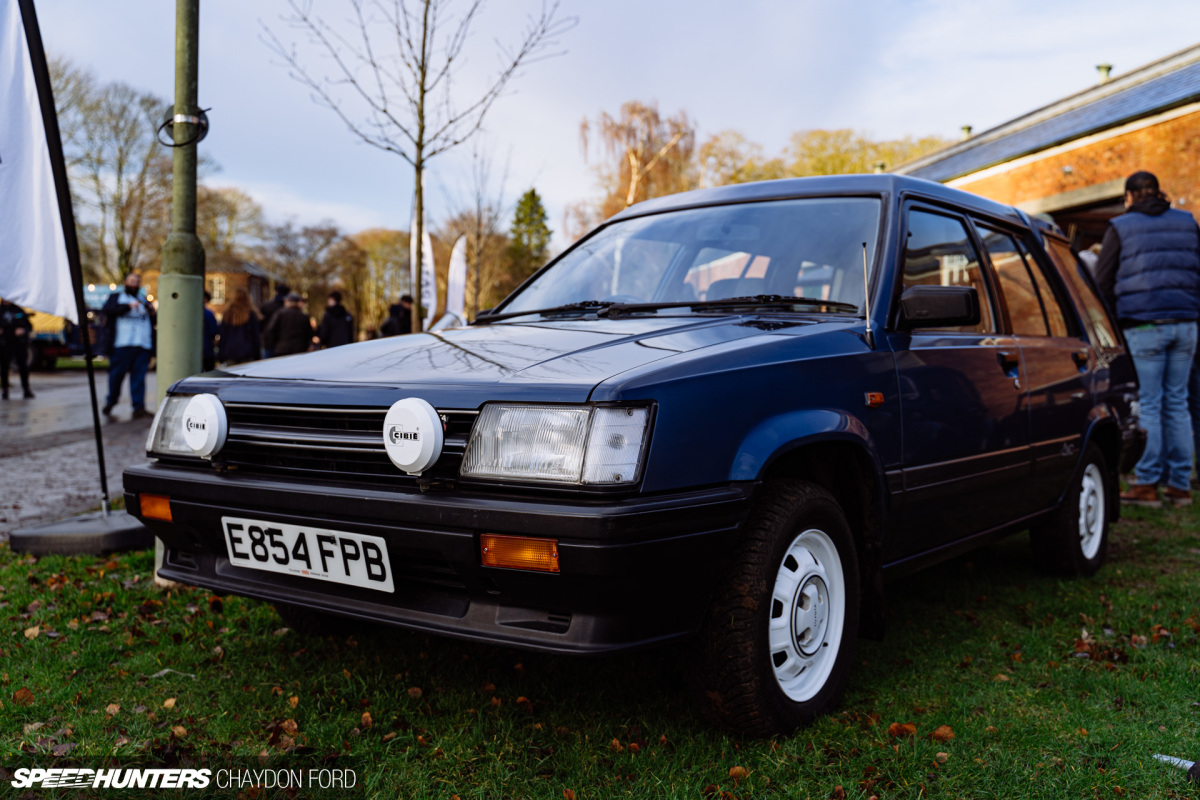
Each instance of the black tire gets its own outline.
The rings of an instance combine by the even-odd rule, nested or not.
[[[861,597],[856,548],[844,515],[831,493],[820,487],[800,480],[781,480],[765,485],[739,537],[739,542],[702,629],[692,679],[707,718],[737,733],[754,736],[787,734],[834,708],[845,687],[857,638]],[[789,599],[787,608],[773,597],[777,587]],[[809,563],[797,563],[796,553]]]
[[[357,630],[354,621],[301,606],[283,603],[273,603],[275,610],[288,627],[302,635],[313,636],[349,635]]]
[[[1070,576],[1090,576],[1096,573],[1106,558],[1112,499],[1112,483],[1106,460],[1099,447],[1092,443],[1087,448],[1061,504],[1048,520],[1031,528],[1030,541],[1034,562],[1038,568],[1054,574]]]

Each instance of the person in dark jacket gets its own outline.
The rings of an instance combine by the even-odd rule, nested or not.
[[[35,396],[30,387],[29,378],[28,350],[33,328],[28,314],[20,307],[4,299],[0,299],[0,399],[9,400],[9,380],[10,362],[15,360],[25,398],[31,399]]]
[[[278,281],[275,285],[275,296],[260,307],[262,331],[265,331],[274,315],[285,307],[287,297],[290,293],[290,287],[285,283]],[[270,358],[273,354],[264,343],[264,357]]]
[[[381,336],[391,336],[412,333],[412,314],[413,298],[407,294],[400,297],[399,303],[390,306],[388,319],[382,325],[380,329]]]
[[[299,294],[292,293],[287,296],[285,307],[274,315],[264,329],[263,338],[264,349],[269,349],[275,357],[307,352],[312,344],[313,331],[311,320],[302,306],[303,300]]]
[[[340,292],[335,290],[329,294],[325,311],[317,333],[321,346],[327,348],[348,344],[354,341],[354,325],[353,318],[342,304],[342,296]]]
[[[259,315],[245,288],[238,288],[232,302],[223,315],[219,328],[219,337],[217,353],[218,360],[230,364],[237,364],[257,360],[261,357],[260,324]]]
[[[215,369],[216,358],[215,351],[217,338],[219,334],[219,323],[209,304],[211,300],[211,293],[205,290],[203,313],[202,369],[206,372]]]
[[[1132,174],[1125,183],[1125,213],[1113,219],[1104,237],[1095,275],[1099,288],[1116,313],[1127,339],[1139,380],[1140,425],[1147,433],[1146,449],[1135,467],[1135,484],[1119,496],[1123,503],[1161,507],[1157,483],[1164,482],[1163,497],[1177,505],[1191,504],[1190,479],[1192,466],[1193,432],[1188,406],[1188,383],[1197,346],[1197,320],[1200,316],[1200,227],[1190,213],[1171,208],[1154,175],[1145,171]]]

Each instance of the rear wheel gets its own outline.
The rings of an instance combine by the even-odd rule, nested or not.
[[[718,591],[703,629],[694,679],[706,714],[722,726],[749,735],[786,734],[835,707],[847,680],[858,628],[860,598],[857,560],[850,529],[838,504],[825,489],[806,482],[789,480],[768,484],[742,532],[739,547]]]
[[[1108,489],[1110,482],[1106,461],[1102,451],[1093,443],[1086,450],[1080,467],[1060,506],[1048,520],[1031,529],[1030,538],[1034,560],[1038,567],[1056,574],[1089,576],[1095,574],[1106,558],[1109,518],[1109,502]]]

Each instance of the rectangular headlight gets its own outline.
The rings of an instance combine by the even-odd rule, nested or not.
[[[473,429],[460,472],[462,477],[519,480],[573,484],[619,484],[635,482],[638,478],[649,418],[649,409],[645,407],[540,406],[488,404],[483,410]]]
[[[146,447],[149,456],[188,456],[193,457],[197,454],[187,443],[184,437],[184,429],[182,417],[188,403],[192,399],[192,395],[172,395],[166,397],[159,406],[149,432]]]

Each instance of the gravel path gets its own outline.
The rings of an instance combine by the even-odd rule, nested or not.
[[[101,507],[101,493],[86,374],[82,371],[65,371],[56,373],[34,373],[32,383],[36,398],[0,401],[0,541],[7,541],[10,530],[58,519]],[[110,497],[115,498],[122,494],[121,475],[125,468],[145,460],[145,442],[151,419],[131,420],[127,391],[111,418],[104,420],[102,428]],[[147,376],[147,405],[153,407],[155,386],[153,373]],[[106,374],[100,371],[96,376],[100,403],[104,400]]]

